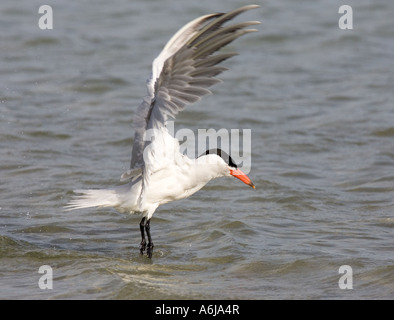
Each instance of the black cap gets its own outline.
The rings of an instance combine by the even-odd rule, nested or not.
[[[234,168],[237,169],[238,167],[235,163],[231,156],[222,150],[218,148],[214,149],[210,149],[205,152],[205,155],[211,154],[215,154],[221,157],[229,166]]]

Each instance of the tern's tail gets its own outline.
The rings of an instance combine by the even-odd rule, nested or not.
[[[90,189],[92,190],[75,190],[74,192],[79,194],[74,197],[65,207],[66,210],[70,210],[77,209],[92,207],[115,207],[119,206],[119,197],[117,191],[108,189],[96,190]]]

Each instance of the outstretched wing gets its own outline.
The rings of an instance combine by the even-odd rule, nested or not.
[[[192,21],[179,30],[169,41],[157,58],[153,62],[151,78],[147,81],[148,93],[139,107],[134,122],[135,130],[130,171],[128,175],[144,165],[143,154],[145,146],[144,135],[148,129],[159,129],[165,127],[168,117],[173,118],[189,104],[194,103],[211,92],[207,88],[221,81],[214,77],[228,69],[216,65],[237,54],[235,53],[214,53],[239,37],[249,32],[258,31],[254,29],[245,29],[249,26],[260,23],[256,21],[251,21],[233,24],[229,26],[223,26],[224,23],[232,19],[241,13],[260,6],[256,5],[248,5],[224,14],[218,13],[203,16]]]

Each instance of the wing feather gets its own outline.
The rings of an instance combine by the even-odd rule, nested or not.
[[[237,55],[237,53],[214,53],[246,33],[258,30],[245,28],[260,22],[252,21],[237,23],[227,26],[222,25],[245,11],[259,7],[255,5],[248,5],[226,13],[217,13],[203,16],[192,21],[179,30],[168,42],[160,54],[153,62],[151,78],[147,81],[148,93],[138,109],[134,124],[136,130],[133,145],[131,165],[131,169],[144,166],[143,154],[145,147],[150,143],[144,141],[144,133],[150,129],[165,128],[168,117],[173,118],[189,104],[192,104],[211,92],[208,88],[221,81],[214,77],[228,69],[217,65],[225,60]]]

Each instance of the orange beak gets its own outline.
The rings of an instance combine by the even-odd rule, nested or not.
[[[255,185],[252,182],[248,176],[239,169],[233,170],[231,168],[230,173],[231,175],[237,178],[246,184],[250,186],[254,189],[255,189]]]

